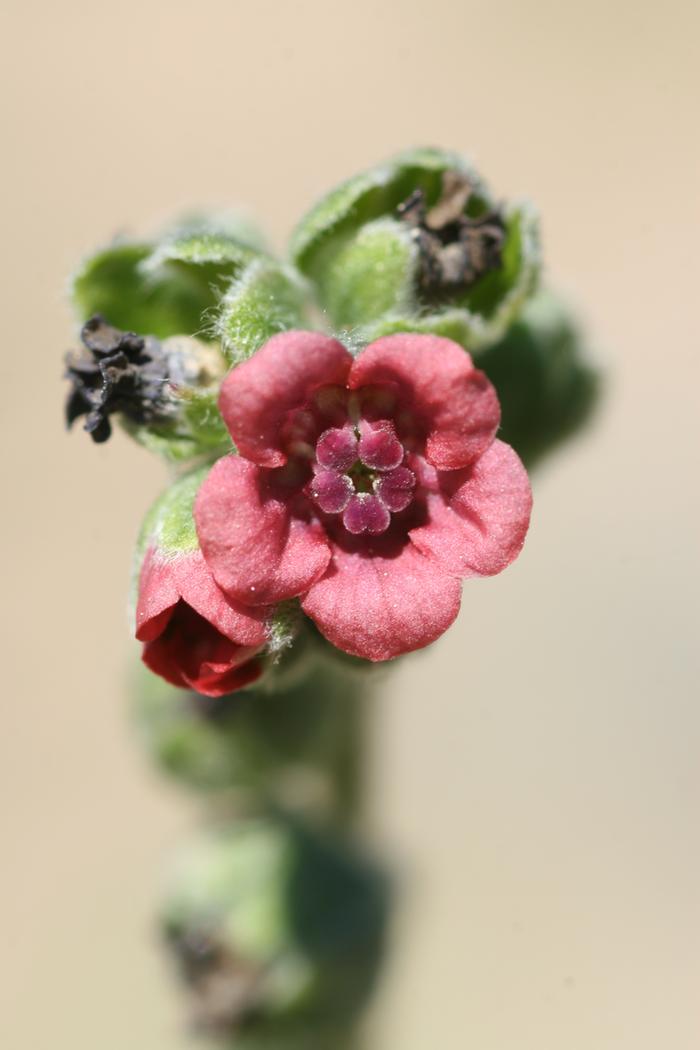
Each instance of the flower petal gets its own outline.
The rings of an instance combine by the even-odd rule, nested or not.
[[[180,596],[178,588],[170,568],[171,564],[170,559],[160,558],[152,545],[146,552],[140,573],[138,599],[136,611],[136,639],[146,642],[157,637],[165,627]]]
[[[245,606],[226,596],[216,583],[200,550],[173,559],[173,571],[180,594],[187,604],[217,629],[224,637],[240,646],[253,647],[264,645],[268,637],[265,621],[270,611],[262,606],[255,607]]]
[[[469,354],[456,343],[442,337],[407,333],[401,333],[381,338],[370,344],[353,362],[348,381],[349,388],[356,389],[370,384],[387,383],[394,384],[419,417],[426,431],[426,459],[440,470],[452,470],[467,466],[486,450],[494,437],[500,421],[500,407],[495,389],[483,373],[474,368]]]
[[[202,695],[214,698],[226,695],[241,689],[258,679],[262,673],[262,665],[256,659],[249,659],[239,666],[233,667],[225,671],[215,671],[207,670],[208,665],[202,665],[202,670],[199,676],[195,678],[183,675],[186,684],[193,690]]]
[[[242,646],[224,636],[207,620],[181,599],[172,611],[172,615],[162,634],[144,644],[142,658],[147,667],[174,685],[188,687],[207,696],[221,696],[240,688],[260,676],[261,663],[256,659],[260,646]]]
[[[226,638],[238,645],[258,647],[266,642],[268,635],[265,623],[270,611],[263,607],[252,609],[230,600],[217,585],[199,550],[173,555],[162,555],[154,546],[147,551],[141,570],[136,618],[136,638],[147,643],[158,637],[165,629],[180,598],[212,625]]]
[[[312,586],[302,601],[302,608],[315,622],[321,632],[333,645],[350,654],[373,661],[385,660],[428,645],[441,635],[453,622],[459,610],[461,585],[457,579],[441,572],[409,542],[398,548],[394,538],[350,541],[334,545],[332,562],[324,577]]]
[[[216,581],[226,594],[247,605],[272,604],[301,594],[322,575],[330,559],[330,550],[321,524],[293,515],[287,501],[270,488],[270,473],[232,454],[216,463],[200,488],[196,499],[194,513],[202,553]]]
[[[506,568],[520,553],[528,528],[532,504],[531,488],[525,470],[514,449],[497,439],[471,468],[457,472],[438,475],[438,484],[443,486],[428,494],[428,523],[410,531],[411,540],[419,550],[439,563],[445,571],[464,577],[494,575]]]
[[[288,460],[280,442],[280,428],[287,412],[304,405],[315,388],[322,385],[344,385],[352,360],[351,355],[339,342],[318,332],[288,331],[274,336],[250,358],[233,369],[222,384],[219,407],[240,454],[258,465],[270,467],[282,466]]]

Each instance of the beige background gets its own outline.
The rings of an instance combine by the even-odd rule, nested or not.
[[[168,850],[186,830],[194,812],[186,797],[159,781],[140,756],[127,721],[124,676],[135,651],[122,615],[130,550],[141,514],[165,478],[161,465],[120,436],[103,448],[61,430],[61,355],[73,336],[61,287],[82,254],[121,228],[144,229],[185,205],[246,202],[280,245],[301,210],[335,181],[407,144],[431,142],[470,151],[500,194],[530,193],[542,209],[549,273],[578,298],[610,378],[606,402],[592,431],[547,462],[535,477],[536,509],[530,539],[518,564],[496,581],[467,585],[459,624],[433,649],[399,668],[378,704],[374,769],[376,831],[404,866],[404,919],[377,1026],[377,1049],[515,1050],[696,1050],[700,1042],[700,704],[697,693],[698,487],[697,439],[698,337],[698,13],[691,0],[467,3],[453,0],[258,1],[9,3],[2,28],[3,190],[2,286],[3,664],[0,766],[1,874],[0,1045],[15,1050],[176,1050],[180,1008],[151,939],[151,918]]]

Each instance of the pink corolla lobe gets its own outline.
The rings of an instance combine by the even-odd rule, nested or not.
[[[225,379],[219,405],[239,453],[219,460],[201,486],[195,504],[195,518],[202,554],[217,583],[233,601],[250,610],[294,597],[328,640],[345,652],[377,662],[429,645],[450,626],[459,611],[462,578],[492,575],[501,571],[519,554],[528,528],[532,499],[527,475],[515,452],[495,437],[501,413],[495,389],[458,344],[437,336],[402,333],[381,338],[354,357],[336,340],[315,332],[291,331],[276,336]]]
[[[142,659],[151,670],[174,685],[190,688],[205,696],[218,697],[231,693],[255,681],[262,672],[262,663],[256,658],[267,642],[266,615],[269,611],[262,607],[246,607],[227,598],[215,583],[199,550],[165,556],[155,548],[149,548],[140,575],[138,603],[136,613],[136,638],[144,643]]]

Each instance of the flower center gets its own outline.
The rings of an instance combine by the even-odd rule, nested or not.
[[[398,438],[391,422],[383,420],[370,424],[362,419],[358,424],[325,430],[316,441],[314,475],[310,485],[310,495],[323,512],[330,515],[342,515],[342,523],[349,533],[378,535],[386,531],[391,521],[391,515],[406,509],[412,503],[416,480],[414,473],[404,465],[405,450]]]

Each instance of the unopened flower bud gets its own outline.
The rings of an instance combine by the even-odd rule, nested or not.
[[[259,679],[265,668],[265,651],[271,636],[272,608],[264,606],[249,610],[225,595],[216,584],[201,554],[192,517],[192,504],[205,472],[197,471],[176,481],[157,502],[146,518],[137,547],[135,568],[138,590],[135,614],[137,639],[143,643],[142,658],[148,668],[172,684],[211,697],[225,696]]]
[[[181,856],[163,912],[164,931],[191,997],[193,1019],[198,1028],[220,1037],[235,1039],[235,1046],[256,1047],[284,1046],[326,1048],[342,1044],[343,1034],[356,1022],[372,990],[383,950],[388,901],[386,880],[372,864],[339,840],[281,816],[244,822],[209,833]]]

